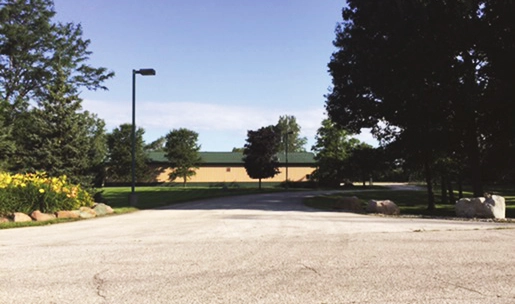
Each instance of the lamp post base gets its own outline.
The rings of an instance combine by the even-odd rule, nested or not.
[[[129,196],[129,204],[131,207],[135,207],[137,204],[137,194],[135,193],[130,193]]]

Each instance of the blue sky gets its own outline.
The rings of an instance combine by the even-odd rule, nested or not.
[[[121,124],[131,122],[132,69],[153,68],[158,72],[154,77],[137,77],[136,125],[145,129],[145,141],[150,142],[176,128],[187,128],[198,132],[202,151],[229,151],[234,147],[242,147],[245,143],[247,131],[277,123],[280,115],[294,115],[301,128],[302,135],[308,138],[307,150],[311,149],[317,129],[325,116],[324,97],[332,82],[326,70],[333,50],[334,29],[341,18],[341,10],[345,3],[343,0],[260,0],[199,0],[195,1],[157,0],[148,1],[134,0],[55,0],[56,19],[65,22],[82,23],[84,37],[91,40],[90,49],[93,53],[89,62],[94,66],[105,66],[117,74],[106,83],[109,91],[82,91],[83,107],[105,120],[108,131]],[[368,132],[363,132],[357,138],[370,143],[375,143]]]

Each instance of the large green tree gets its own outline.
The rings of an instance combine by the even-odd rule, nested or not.
[[[62,23],[53,21],[55,13],[52,0],[7,0],[0,2],[0,100],[10,104],[14,112],[26,109],[30,100],[37,101],[45,98],[44,92],[48,86],[52,82],[59,71],[65,70],[68,83],[73,84],[76,88],[83,87],[90,89],[107,89],[102,83],[114,75],[105,68],[96,68],[87,64],[91,51],[87,50],[91,40],[82,38],[82,26],[72,23]]]
[[[501,56],[494,55],[505,43],[513,41],[513,35],[495,35],[494,24],[504,22],[497,30],[501,32],[510,28],[505,23],[509,23],[498,10],[494,17],[489,17],[490,12],[495,6],[494,1],[424,1],[392,0],[388,1],[348,0],[348,6],[343,11],[344,22],[337,28],[335,45],[339,50],[333,54],[329,67],[333,80],[333,88],[327,99],[327,109],[331,118],[346,129],[355,132],[364,127],[373,128],[376,136],[386,141],[401,141],[409,158],[424,167],[429,197],[429,209],[435,208],[432,196],[433,169],[436,162],[451,155],[461,155],[461,161],[467,163],[466,173],[470,178],[476,196],[482,194],[481,167],[487,145],[493,142],[494,128],[501,129],[513,127],[510,120],[496,120],[500,108],[506,113],[515,114],[513,99],[490,98],[489,93],[507,83],[499,79],[493,65]],[[513,132],[504,132],[506,141],[513,137]],[[506,10],[514,10],[512,3],[504,5]],[[496,42],[488,43],[492,37],[497,37]]]
[[[197,142],[198,140],[198,133],[188,129],[181,128],[179,129],[175,129],[169,132],[166,136],[166,142],[165,146],[166,156],[172,169],[170,176],[171,180],[174,180],[179,177],[183,179],[183,185],[185,188],[188,178],[196,174],[195,168],[196,170],[203,159],[199,156],[200,146]]]
[[[312,149],[315,154],[315,158],[317,162],[317,168],[314,174],[315,178],[323,185],[330,186],[337,186],[345,180],[351,177],[351,173],[346,171],[346,161],[351,155],[353,149],[359,144],[359,140],[350,137],[350,133],[336,126],[330,119],[324,119],[321,126],[318,130],[315,138],[316,142]]]
[[[59,73],[51,84],[49,84],[43,94],[47,97],[41,100],[39,106],[22,113],[15,122],[13,132],[15,136],[18,148],[13,160],[17,169],[30,171],[37,170],[46,172],[51,176],[68,175],[73,182],[90,186],[101,177],[106,153],[105,130],[103,120],[99,119],[95,115],[81,109],[81,100],[75,92],[72,86],[68,84],[64,73]]]
[[[249,130],[243,152],[243,156],[244,166],[249,177],[259,180],[259,189],[261,189],[261,180],[275,176],[279,171],[279,163],[276,154],[278,153],[281,139],[281,133],[276,126],[270,126],[266,127],[263,127],[255,131]]]
[[[279,117],[279,122],[275,125],[281,134],[281,140],[279,148],[279,151],[286,152],[305,152],[305,146],[307,142],[307,137],[300,137],[301,127],[297,122],[295,116],[291,115],[285,115]]]
[[[75,158],[88,153],[94,153],[89,149],[84,149],[83,144],[92,138],[92,128],[96,130],[103,129],[102,122],[90,114],[78,115],[81,110],[78,92],[83,88],[92,90],[106,89],[103,83],[115,74],[104,68],[91,67],[87,62],[91,53],[88,49],[90,41],[83,38],[81,26],[71,23],[54,22],[55,11],[51,0],[7,0],[0,3],[0,106],[2,119],[6,128],[5,134],[11,133],[21,135],[1,139],[9,146],[14,146],[14,151],[10,154],[8,162],[11,169],[27,170],[31,169],[58,172],[73,171],[75,176],[86,176],[84,172],[99,169],[95,162]],[[91,137],[70,141],[65,151],[52,153],[50,147],[58,148],[58,144],[49,144],[55,140],[58,132],[63,133],[70,130],[70,123],[53,124],[36,129],[35,125],[50,121],[52,117],[42,117],[48,110],[58,116],[63,112],[71,114],[69,120],[84,120],[81,122],[73,121],[77,128],[73,128],[76,137],[85,136]],[[57,160],[61,157],[69,157],[72,150],[83,150],[72,157],[76,162],[68,164],[66,160]],[[38,145],[46,151],[38,151],[28,146],[27,141]],[[51,158],[45,161],[36,159],[45,154],[52,154]],[[66,166],[71,165],[78,168],[62,168],[59,164]],[[94,166],[89,169],[84,166]]]
[[[132,173],[132,124],[122,124],[107,135],[108,150],[107,167],[107,180],[110,181],[127,183],[131,181]],[[137,128],[135,135],[135,176],[137,180],[143,180],[147,178],[149,170],[147,165],[148,160],[146,152],[144,150],[144,144],[143,135],[145,131],[143,128]]]

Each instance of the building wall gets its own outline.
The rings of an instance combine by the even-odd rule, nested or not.
[[[235,182],[254,182],[258,181],[249,177],[244,167],[202,167],[196,170],[196,175],[190,178],[187,182],[228,182],[226,183]],[[288,167],[288,179],[292,181],[307,181],[307,175],[311,175],[315,168],[309,167]],[[264,182],[281,182],[286,180],[286,173],[285,167],[279,167],[280,173],[269,179],[263,179]],[[169,174],[171,170],[167,168],[160,171],[156,179],[157,182],[169,182]],[[178,178],[175,182],[182,182]]]

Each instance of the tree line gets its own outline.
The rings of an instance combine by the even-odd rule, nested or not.
[[[402,0],[376,1],[372,0],[348,0],[342,11],[343,22],[336,28],[335,51],[328,66],[333,85],[325,103],[330,119],[340,127],[351,132],[357,132],[362,128],[372,128],[374,134],[391,153],[390,158],[402,163],[404,167],[422,172],[427,185],[429,209],[435,208],[433,185],[436,178],[440,179],[444,195],[453,193],[452,182],[471,184],[475,196],[483,196],[484,182],[513,182],[515,175],[515,126],[513,117],[515,113],[515,80],[513,76],[515,44],[515,3],[511,1],[477,0],[444,1]]]
[[[407,171],[414,176],[422,175],[428,186],[429,208],[434,208],[433,184],[437,178],[447,193],[452,194],[453,184],[471,183],[476,195],[481,195],[485,181],[506,182],[515,179],[514,79],[513,75],[515,41],[513,32],[515,9],[512,1],[474,0],[447,1],[403,0],[374,1],[370,0],[349,0],[342,12],[343,21],[337,28],[334,44],[337,49],[328,65],[333,84],[331,91],[326,96],[327,119],[322,122],[312,148],[318,164],[312,178],[320,185],[337,186],[344,182],[367,181],[370,177],[386,179],[397,173],[405,180]],[[95,114],[82,110],[81,90],[106,90],[105,81],[115,76],[113,72],[104,67],[95,67],[88,64],[90,40],[84,38],[80,24],[56,22],[53,0],[5,0],[0,3],[0,170],[15,172],[45,171],[51,176],[68,175],[74,183],[100,186],[106,174],[118,180],[130,180],[131,125],[123,124],[107,134],[104,121]],[[306,151],[307,138],[300,135],[301,130],[293,115],[280,116],[277,124],[248,131],[245,146],[233,150],[242,152],[249,176],[257,179],[268,178],[278,173],[276,153]],[[143,140],[144,129],[138,128],[136,136],[136,174],[142,180],[148,170],[148,152],[163,151],[173,170],[171,178],[186,181],[200,164],[197,132],[179,128],[147,145]],[[351,138],[363,128],[372,128],[374,134],[381,142],[381,147],[375,148]]]

